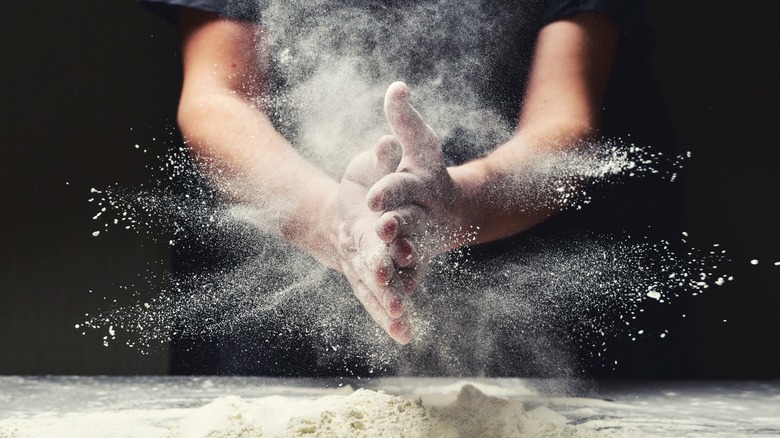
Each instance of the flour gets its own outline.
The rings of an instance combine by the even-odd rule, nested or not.
[[[393,438],[397,437],[420,438],[501,437],[596,437],[605,435],[599,432],[570,424],[565,416],[544,406],[537,406],[527,409],[521,401],[487,395],[471,384],[462,383],[453,401],[443,392],[413,399],[389,394],[383,391],[359,389],[348,395],[331,395],[312,400],[296,398],[271,397],[251,403],[237,396],[222,397],[193,412],[171,429],[170,438],[266,437],[302,438],[347,437]],[[261,427],[272,421],[280,422],[280,417],[288,416],[285,427]]]
[[[172,436],[186,438],[240,438],[263,437],[262,429],[258,423],[260,419],[254,414],[246,401],[237,396],[224,396],[186,416],[177,426],[172,429]]]
[[[379,391],[359,389],[348,396],[333,400],[327,400],[327,407],[317,416],[303,416],[291,419],[284,437],[324,437],[337,436],[342,437],[355,436],[392,437],[402,436],[417,437],[437,436],[450,437],[456,436],[453,429],[425,409],[419,401],[408,400]]]
[[[440,408],[433,408],[429,411],[433,417],[438,419],[441,423],[451,425],[455,430],[453,437],[563,437],[590,436],[583,431],[579,432],[574,426],[568,425],[565,417],[541,406],[527,411],[519,401],[487,396],[472,385],[464,385],[455,402],[450,405]]]
[[[716,385],[680,382],[658,382],[623,384],[616,390],[602,389],[598,398],[566,397],[558,385],[565,382],[516,379],[470,379],[466,382],[451,379],[401,378],[370,381],[366,390],[357,390],[326,380],[310,385],[297,379],[273,380],[258,378],[105,377],[61,376],[37,377],[0,376],[0,438],[139,438],[236,437],[301,438],[295,428],[307,424],[312,433],[304,436],[359,437],[393,436],[398,437],[569,437],[592,438],[608,436],[652,438],[687,436],[718,438],[739,436],[780,437],[779,382],[720,382]],[[333,423],[360,411],[363,429],[340,429]],[[332,434],[323,428],[323,418],[330,416]]]

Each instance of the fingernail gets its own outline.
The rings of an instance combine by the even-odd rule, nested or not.
[[[389,218],[391,219],[385,220],[378,224],[378,236],[385,242],[389,244],[396,236],[397,232],[397,222],[393,218]]]
[[[404,345],[410,342],[411,338],[411,332],[404,319],[398,319],[400,320],[393,321],[390,328],[391,332],[391,336],[400,344]]]
[[[390,315],[394,318],[399,318],[403,315],[404,311],[403,300],[399,297],[396,296],[391,298],[390,306],[389,311]]]
[[[376,194],[375,194],[369,198],[368,203],[369,208],[373,211],[380,211],[380,206],[381,208],[383,198],[382,193],[378,193]]]

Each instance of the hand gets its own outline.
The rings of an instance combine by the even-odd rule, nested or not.
[[[409,91],[404,83],[396,82],[389,87],[385,97],[385,114],[395,138],[401,144],[402,156],[396,171],[385,175],[374,184],[368,194],[368,204],[371,211],[381,214],[376,224],[376,235],[389,246],[389,253],[398,270],[398,274],[406,292],[410,293],[417,288],[431,258],[445,251],[463,244],[464,238],[455,209],[458,194],[456,186],[447,169],[438,137],[408,101]]]
[[[389,245],[379,238],[375,230],[380,214],[369,209],[367,202],[367,192],[382,177],[396,170],[401,160],[401,146],[394,137],[387,136],[382,138],[376,147],[355,157],[348,166],[339,188],[338,203],[340,224],[338,228],[338,245],[342,271],[351,285],[357,297],[372,317],[393,339],[402,344],[408,343],[410,339],[410,331],[404,315],[404,290],[395,269]]]

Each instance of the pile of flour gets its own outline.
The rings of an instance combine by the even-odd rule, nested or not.
[[[486,395],[473,385],[464,384],[454,396],[431,396],[412,400],[379,391],[359,389],[347,395],[333,395],[308,400],[273,396],[254,401],[235,396],[221,397],[209,404],[192,412],[171,429],[170,438],[285,437],[404,437],[412,438],[503,437],[596,437],[605,435],[591,429],[580,428],[568,423],[566,417],[543,406],[528,409],[519,401]]]

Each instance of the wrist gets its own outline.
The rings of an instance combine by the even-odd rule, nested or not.
[[[477,243],[484,222],[481,214],[484,209],[483,204],[486,200],[484,192],[486,177],[486,170],[484,160],[475,160],[456,167],[447,168],[454,185],[454,198],[452,204],[450,217],[451,217],[450,225],[454,237],[446,250],[450,250]]]
[[[340,271],[340,264],[337,251],[337,235],[338,213],[336,201],[338,190],[337,182],[328,181],[317,189],[309,192],[311,196],[297,201],[297,207],[292,210],[286,219],[281,231],[282,237],[285,241],[305,251],[323,264]]]
[[[315,245],[312,252],[319,261],[332,268],[341,271],[341,261],[338,252],[338,226],[339,222],[338,197],[338,186],[334,183],[332,188],[325,193],[324,201],[318,214],[317,229],[315,233]]]

